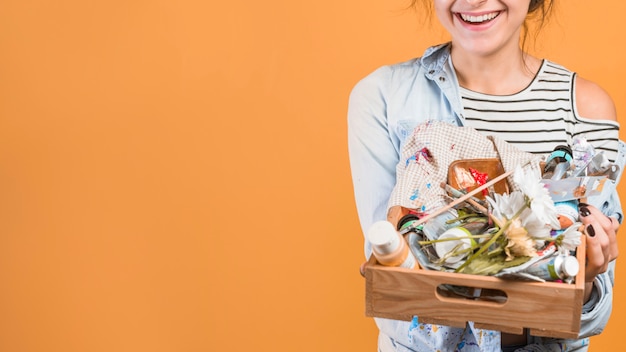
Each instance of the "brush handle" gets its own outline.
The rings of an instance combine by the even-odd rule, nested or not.
[[[511,175],[515,170],[511,170],[504,173],[469,192],[460,197],[456,199],[452,202],[443,207],[436,210],[435,212],[431,213],[412,224],[411,227],[414,228],[439,215],[461,203],[466,201],[479,192],[493,185],[503,179]]]

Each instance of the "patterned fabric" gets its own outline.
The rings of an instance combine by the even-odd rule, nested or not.
[[[418,351],[449,352],[500,352],[500,334],[495,331],[479,329],[475,328],[473,323],[468,323],[465,328],[457,328],[439,325],[418,323],[416,316],[411,323],[406,337],[401,340],[392,338],[381,330],[378,340],[378,352],[413,352]],[[421,346],[418,350],[414,346]]]
[[[389,207],[397,205],[427,213],[437,210],[447,204],[446,192],[439,184],[447,182],[448,170],[452,162],[463,159],[486,158],[500,158],[505,172],[513,170],[518,166],[539,170],[540,157],[520,150],[496,137],[483,135],[470,127],[460,127],[446,122],[432,121],[418,126],[407,140],[402,149],[401,157],[396,169],[397,181],[389,201]],[[511,174],[508,178],[511,191],[518,190]]]

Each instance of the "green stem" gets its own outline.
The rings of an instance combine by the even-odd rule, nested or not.
[[[506,232],[506,231],[514,220],[518,218],[522,213],[530,205],[526,202],[525,207],[520,208],[517,212],[512,218],[512,219],[507,221],[493,236],[493,237],[486,242],[471,256],[460,266],[454,272],[460,272],[476,258],[488,249],[502,234]]]
[[[439,239],[423,241],[418,241],[418,244],[423,245],[421,246],[436,243],[450,241],[455,241],[461,239],[466,239],[485,238],[489,238],[493,235],[489,234],[484,234],[482,235],[474,235],[451,237],[443,239]]]
[[[481,246],[477,252],[476,252],[471,256],[460,266],[455,270],[456,273],[460,272],[472,261],[480,255],[492,245],[504,232],[508,227],[510,223],[508,221],[507,224],[502,228],[495,234],[493,235],[491,239],[490,239]]]
[[[464,254],[470,252],[474,250],[474,248],[457,249],[458,247],[462,245],[459,244],[450,252],[446,254],[442,259],[441,257],[441,262],[445,262],[447,258],[452,257],[453,257]]]
[[[455,222],[461,221],[468,218],[481,218],[481,216],[477,214],[473,213],[466,213],[468,214],[463,214],[453,219],[448,220],[447,219],[446,224],[456,223]]]
[[[491,251],[487,252],[487,256],[490,258],[498,255],[503,252],[503,249],[500,247],[497,248]]]

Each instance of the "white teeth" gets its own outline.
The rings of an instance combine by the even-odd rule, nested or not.
[[[494,12],[492,13],[486,14],[478,16],[467,15],[465,14],[460,14],[461,17],[464,21],[474,23],[479,23],[491,20],[496,17],[497,17],[498,13],[499,12]]]

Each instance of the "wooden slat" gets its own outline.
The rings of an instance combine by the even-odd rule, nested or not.
[[[579,332],[584,288],[584,243],[578,249],[578,257],[581,269],[574,284],[551,282],[542,283],[505,280],[489,276],[461,274],[418,269],[419,270],[380,266],[372,257],[365,267],[366,289],[366,316],[378,317],[410,321],[414,315],[422,322],[461,327],[465,326],[466,322],[473,321],[476,326],[516,334],[520,334],[524,328],[529,328],[532,335],[565,338],[576,338]],[[507,297],[505,302],[497,302],[444,296],[437,292],[437,286],[446,284],[502,291]]]

